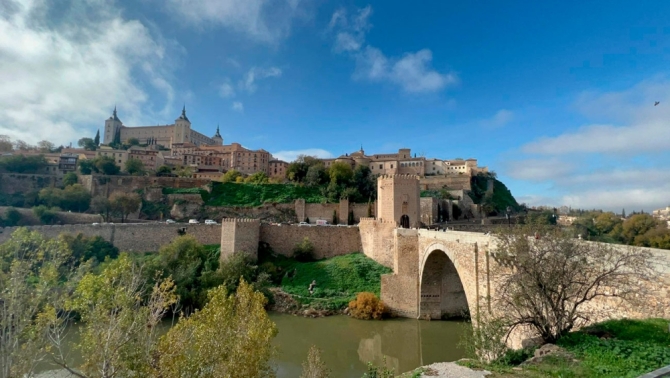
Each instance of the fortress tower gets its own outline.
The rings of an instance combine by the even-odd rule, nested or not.
[[[377,212],[377,219],[384,221],[393,221],[400,227],[406,228],[415,227],[419,227],[420,221],[420,195],[419,176],[413,175],[382,175],[378,177],[377,182],[378,189]]]

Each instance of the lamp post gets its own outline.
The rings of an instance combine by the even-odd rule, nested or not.
[[[510,215],[512,210],[510,206],[509,205],[506,209],[506,217],[508,221],[508,225],[511,229],[511,215]]]

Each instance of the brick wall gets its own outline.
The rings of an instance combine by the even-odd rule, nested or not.
[[[281,226],[262,224],[260,228],[260,241],[264,242],[270,245],[274,252],[287,256],[292,256],[294,246],[301,242],[306,236],[314,246],[314,254],[317,259],[327,258],[362,251],[361,239],[358,227],[314,226],[281,225]]]
[[[109,241],[122,251],[137,252],[150,252],[157,251],[163,245],[167,244],[179,235],[178,229],[184,228],[186,234],[193,235],[201,244],[219,244],[221,240],[221,228],[217,226],[184,224],[172,224],[151,223],[147,224],[103,224],[95,226],[91,225],[36,226],[26,227],[30,230],[38,231],[47,238],[56,238],[62,233],[76,235],[81,233],[86,236],[100,236]],[[0,228],[0,243],[6,241],[17,227]]]

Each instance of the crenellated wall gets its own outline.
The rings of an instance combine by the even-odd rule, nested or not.
[[[221,233],[220,243],[221,247],[221,253],[220,255],[221,261],[236,252],[242,252],[251,256],[256,260],[260,236],[260,221],[256,219],[223,219],[220,227]]]

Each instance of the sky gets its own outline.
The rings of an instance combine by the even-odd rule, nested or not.
[[[238,142],[251,149],[263,148],[288,161],[303,153],[329,158],[364,148],[367,154],[390,153],[404,147],[429,158],[477,158],[480,165],[496,172],[520,203],[620,211],[648,211],[670,205],[670,2],[614,1],[472,1],[236,0],[0,0],[0,134],[32,143],[45,139],[64,145],[95,134],[116,105],[120,119],[128,126],[172,124],[185,104],[193,128],[211,137],[219,124],[225,143]]]

